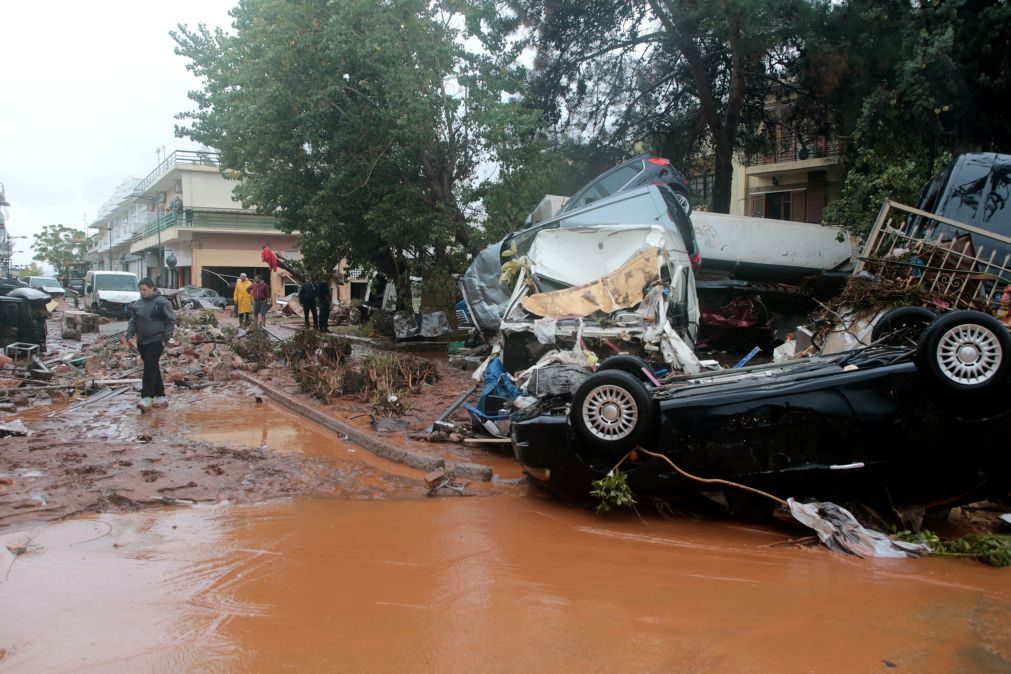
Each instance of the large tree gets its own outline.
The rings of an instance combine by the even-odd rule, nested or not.
[[[589,2],[546,0],[519,0],[503,3],[492,0],[474,0],[492,42],[505,33],[536,52],[530,95],[532,106],[546,109],[548,121],[579,137],[591,137],[628,151],[639,140],[682,164],[699,155],[711,156],[715,174],[714,209],[727,212],[731,197],[732,159],[762,134],[766,97],[792,73],[788,65],[798,52],[798,32],[807,4],[801,0],[725,0],[714,4],[687,0],[605,0]]]
[[[1011,4],[997,0],[937,0],[929,3],[853,0],[819,6],[820,20],[813,23],[799,71],[803,79],[835,113],[842,134],[849,138],[850,169],[841,199],[826,211],[826,221],[866,230],[885,196],[902,201],[915,201],[921,187],[953,155],[967,151],[1010,151],[1011,127],[1007,120],[1006,103],[1011,97]]]
[[[498,103],[475,59],[463,49],[453,13],[425,0],[340,0],[242,0],[232,12],[234,31],[180,28],[174,34],[178,53],[189,59],[189,69],[204,81],[204,89],[190,93],[198,108],[180,117],[191,121],[176,132],[220,150],[222,169],[240,177],[236,193],[242,202],[277,216],[284,230],[300,232],[307,270],[331,267],[340,257],[378,268],[406,290],[409,275],[433,267],[454,270],[478,244],[464,214],[464,190],[478,166],[484,128]]]
[[[54,268],[57,277],[62,278],[67,276],[72,268],[82,269],[85,264],[84,257],[89,247],[89,241],[85,232],[60,224],[45,225],[40,233],[36,235],[32,247],[35,252],[34,260],[47,263]]]

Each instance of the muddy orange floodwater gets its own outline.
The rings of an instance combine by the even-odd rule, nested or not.
[[[336,671],[499,672],[1002,672],[1011,672],[1011,572],[960,559],[862,560],[816,548],[774,546],[791,535],[781,530],[728,522],[594,514],[522,490],[467,498],[425,499],[420,489],[377,491],[377,497],[296,499],[256,505],[180,508],[78,518],[0,536],[0,672],[332,672]],[[320,446],[320,440],[280,429],[245,428],[246,443]],[[349,461],[360,453],[330,442]],[[195,417],[184,424],[190,432],[202,431]],[[362,467],[363,478],[380,467],[372,462]],[[209,437],[224,430],[203,428]]]

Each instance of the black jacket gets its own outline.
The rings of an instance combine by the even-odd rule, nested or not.
[[[300,288],[298,296],[299,302],[304,306],[310,306],[316,304],[317,294],[315,285],[311,282],[306,282]]]

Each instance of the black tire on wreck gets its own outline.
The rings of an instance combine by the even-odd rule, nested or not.
[[[615,369],[597,372],[585,380],[576,391],[571,404],[570,420],[577,435],[585,447],[619,458],[626,452],[635,447],[652,426],[654,418],[654,403],[647,389],[639,379],[625,371]]]
[[[918,365],[930,384],[952,394],[959,394],[968,400],[976,400],[983,396],[1007,392],[1009,374],[1011,370],[1011,335],[1001,322],[989,315],[974,311],[955,311],[939,317],[929,325],[920,337],[917,355]]]
[[[653,372],[652,367],[645,361],[639,357],[625,354],[618,354],[605,359],[599,366],[598,371],[619,370],[630,374],[634,376],[640,381],[646,384],[651,383],[647,375],[643,371],[643,367]]]
[[[875,324],[872,333],[872,341],[894,346],[916,346],[923,332],[929,324],[937,318],[937,314],[933,311],[924,307],[908,306],[893,308],[881,316]]]

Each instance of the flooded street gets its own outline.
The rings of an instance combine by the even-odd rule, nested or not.
[[[329,498],[297,498],[250,505],[201,506],[81,517],[0,535],[0,672],[470,671],[859,672],[1006,672],[1011,670],[1011,588],[1006,571],[962,559],[862,560],[822,549],[781,546],[795,531],[731,522],[625,514],[600,516],[550,500],[529,489],[505,487],[497,493],[467,498],[425,498],[421,482],[383,479],[391,465],[274,406],[238,424],[225,402],[215,410],[183,409],[172,427],[193,438],[293,452],[309,452],[338,461],[366,487]]]

